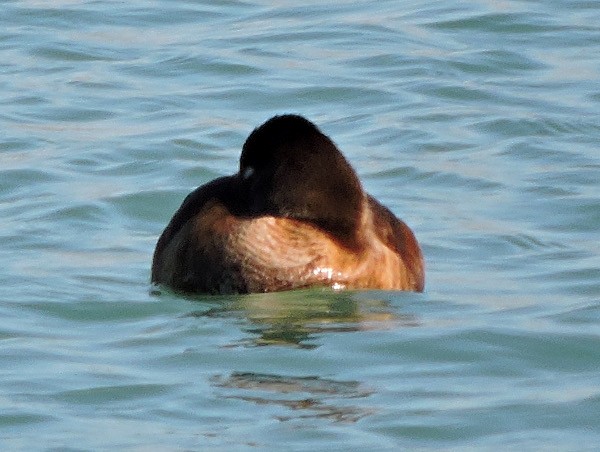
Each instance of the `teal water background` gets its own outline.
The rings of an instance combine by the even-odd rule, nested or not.
[[[0,442],[1,450],[462,450],[598,450],[600,434],[600,4],[595,1],[313,1],[187,1],[2,1],[0,17]],[[385,292],[335,293],[319,290],[240,297],[182,297],[150,287],[149,268],[156,239],[186,194],[198,185],[235,171],[242,143],[250,131],[272,115],[286,112],[305,114],[335,140],[357,170],[367,190],[412,226],[428,259],[425,294]]]

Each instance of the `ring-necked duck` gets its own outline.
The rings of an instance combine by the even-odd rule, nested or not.
[[[317,286],[327,286],[337,289],[389,289],[422,291],[424,286],[424,265],[421,250],[410,228],[364,191],[355,172],[333,142],[308,120],[298,115],[274,116],[250,134],[243,147],[239,170],[235,175],[219,178],[200,187],[188,195],[158,240],[152,264],[152,281],[180,291],[196,293],[244,293],[278,291]]]

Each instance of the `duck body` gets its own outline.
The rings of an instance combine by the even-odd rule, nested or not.
[[[152,267],[152,281],[186,293],[211,293],[218,294],[268,292],[322,286],[338,289],[381,289],[422,291],[424,286],[424,265],[421,251],[414,235],[409,227],[364,191],[354,171],[330,139],[304,118],[294,115],[275,116],[253,132],[244,145],[238,174],[219,178],[200,187],[188,195],[160,237],[155,250]]]

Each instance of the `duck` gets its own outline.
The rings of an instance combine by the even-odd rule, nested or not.
[[[271,118],[251,132],[243,145],[237,174],[220,177],[197,188],[186,197],[158,239],[152,261],[151,282],[179,292],[194,294],[242,294],[272,292],[321,287],[337,290],[400,290],[420,292],[424,290],[424,258],[414,233],[406,224],[364,190],[356,172],[332,140],[313,123],[301,115],[283,114]]]

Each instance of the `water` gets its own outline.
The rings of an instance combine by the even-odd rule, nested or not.
[[[314,1],[30,1],[3,1],[0,17],[0,340],[0,442],[3,450],[282,450],[503,449],[594,450],[600,441],[600,7],[592,1],[345,1],[326,4]],[[427,286],[424,294],[383,292],[339,293],[316,290],[242,297],[183,297],[149,287],[149,270],[154,242],[185,195],[196,186],[234,171],[247,133],[275,113],[303,113],[331,135],[356,168],[367,190],[401,217],[415,230],[427,259]]]

